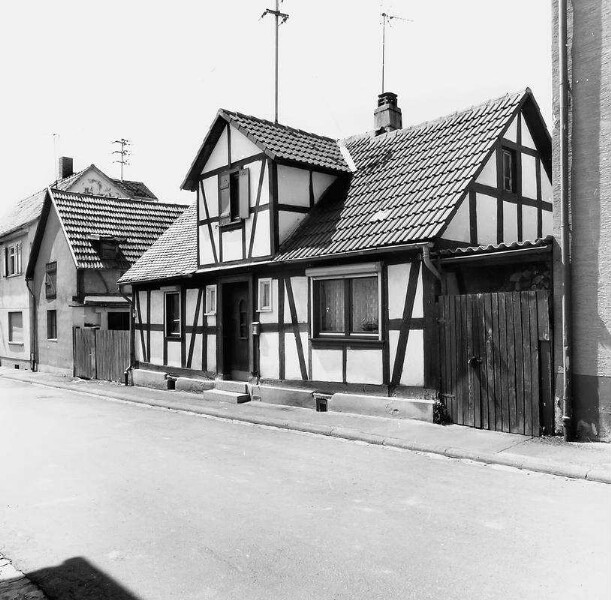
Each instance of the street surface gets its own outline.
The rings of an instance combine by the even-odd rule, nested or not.
[[[0,551],[53,598],[86,600],[257,599],[497,599],[611,598],[611,486],[450,460],[347,441],[235,423],[96,398],[92,396],[0,379]]]

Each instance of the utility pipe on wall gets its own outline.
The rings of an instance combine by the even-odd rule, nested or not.
[[[564,437],[565,441],[570,441],[572,437],[571,357],[572,346],[571,333],[571,297],[572,293],[570,255],[570,238],[569,151],[568,74],[568,42],[567,27],[568,23],[567,0],[559,0],[559,91],[560,127],[560,201],[561,231],[561,266],[562,278],[561,303],[562,335],[562,378],[563,382],[562,403]]]

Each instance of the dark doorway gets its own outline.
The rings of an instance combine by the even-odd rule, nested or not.
[[[129,330],[129,320],[130,316],[129,312],[108,312],[108,330]]]
[[[223,357],[224,375],[232,379],[246,381],[249,377],[249,347],[250,339],[249,316],[249,289],[248,282],[239,282],[223,285]]]

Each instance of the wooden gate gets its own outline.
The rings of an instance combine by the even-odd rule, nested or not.
[[[439,300],[441,367],[441,392],[448,414],[454,423],[485,429],[536,436],[553,432],[553,417],[551,339],[549,312],[549,294],[545,292],[519,292],[442,296]]]
[[[130,363],[130,336],[129,331],[119,330],[101,330],[74,328],[74,376],[88,379],[99,379],[113,381],[122,381],[126,370]]]

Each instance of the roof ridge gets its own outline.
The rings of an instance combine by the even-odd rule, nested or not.
[[[337,139],[327,136],[287,125],[270,121],[270,120],[236,111],[232,111],[228,109],[221,108],[219,112],[231,115],[236,115],[240,117],[251,119],[268,124],[274,127],[282,128],[286,130],[303,134],[315,137],[328,141],[337,142]]]
[[[412,131],[437,124],[448,120],[456,116],[491,105],[504,99],[515,96],[519,99],[526,94],[532,93],[531,88],[527,87],[518,91],[512,92],[508,92],[500,96],[488,99],[478,104],[473,104],[464,108],[456,110],[452,112],[433,119],[410,125],[407,127],[383,133],[374,137],[382,139],[411,132]],[[375,132],[369,131],[350,136],[341,140],[345,143],[350,143],[373,136]]]
[[[154,206],[176,206],[187,207],[191,205],[188,203],[184,203],[164,202],[160,201],[152,202],[149,200],[145,200],[138,198],[121,198],[85,193],[68,191],[59,189],[49,186],[51,190],[55,193],[63,194],[71,196],[84,197],[103,200],[107,201],[110,200],[123,203],[128,202],[132,202],[136,204]]]

